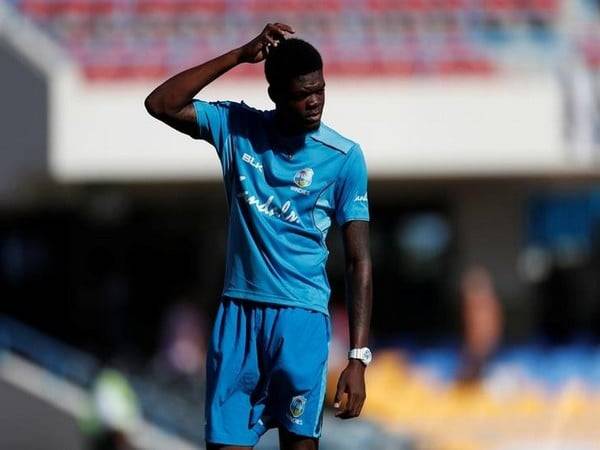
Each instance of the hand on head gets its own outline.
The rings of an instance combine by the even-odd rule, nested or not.
[[[285,39],[287,35],[295,33],[292,27],[288,25],[280,23],[270,24],[269,22],[258,36],[240,48],[241,52],[241,62],[257,63],[263,61],[267,56],[271,47],[276,47],[281,40]]]

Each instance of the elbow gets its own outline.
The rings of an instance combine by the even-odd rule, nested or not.
[[[372,264],[371,260],[369,256],[359,257],[351,258],[347,259],[346,264],[346,272],[350,273],[365,279],[370,279],[372,271]]]
[[[145,108],[150,115],[158,119],[164,116],[165,112],[157,100],[153,98],[152,94],[145,99],[144,104]]]
[[[365,259],[361,260],[357,267],[361,277],[362,278],[369,284],[373,283],[372,282],[372,265],[370,257]]]
[[[348,264],[346,270],[346,278],[347,282],[350,282],[355,292],[364,292],[370,294],[372,291],[373,280],[372,282],[372,272],[371,261],[368,259],[363,259],[356,261],[352,264]]]

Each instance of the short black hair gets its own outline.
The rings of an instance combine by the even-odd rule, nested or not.
[[[281,40],[276,47],[271,47],[270,51],[266,59],[264,67],[267,82],[272,86],[280,86],[295,77],[323,69],[323,64],[321,56],[317,49],[309,43],[303,40],[295,38]]]

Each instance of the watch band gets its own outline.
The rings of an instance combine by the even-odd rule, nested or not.
[[[372,360],[372,353],[368,347],[364,347],[360,348],[355,348],[351,349],[348,353],[348,359],[356,359],[360,360],[363,364],[368,365]]]

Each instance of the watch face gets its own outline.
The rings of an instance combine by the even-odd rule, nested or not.
[[[363,359],[367,364],[371,362],[372,358],[372,354],[370,350],[367,348],[366,347],[363,353]]]

